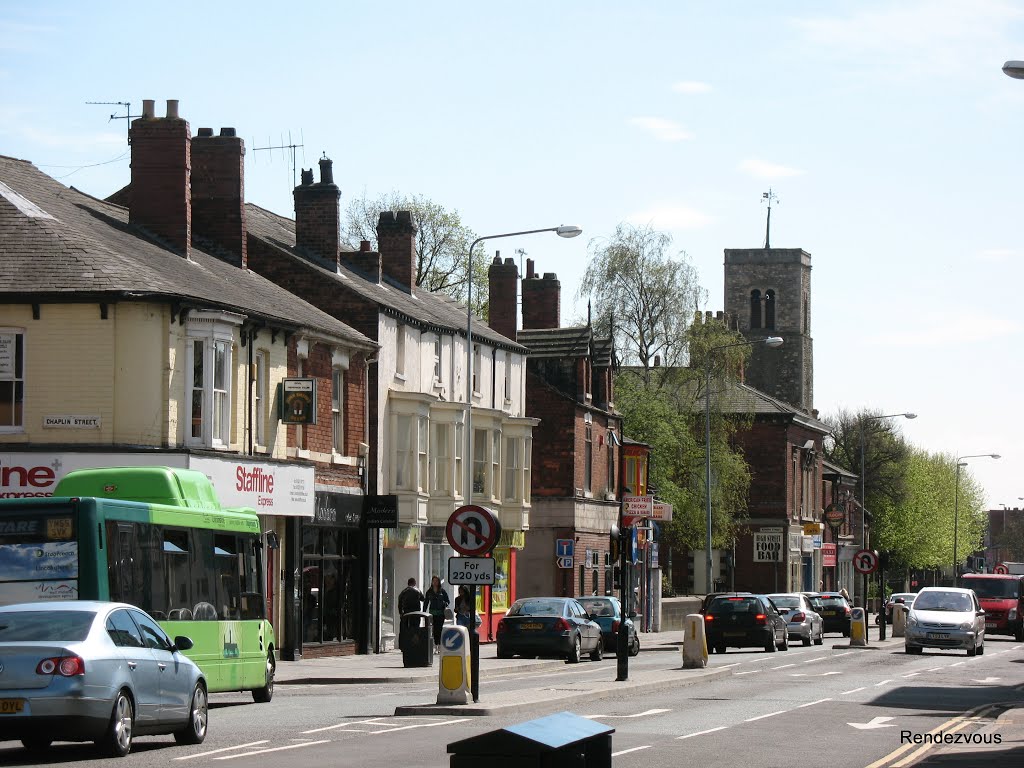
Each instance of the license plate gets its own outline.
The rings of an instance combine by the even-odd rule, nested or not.
[[[23,712],[25,703],[23,699],[0,699],[0,715],[19,714]]]
[[[988,629],[993,629],[997,628],[997,624],[994,622],[986,622],[985,624],[985,628]]]
[[[836,611],[824,611],[820,614],[823,616],[828,616],[830,617],[836,615]]]
[[[949,633],[935,633],[929,632],[926,636],[930,639],[942,640],[949,639],[950,636]]]
[[[524,623],[520,625],[522,630],[539,630],[543,628],[543,625],[540,623]]]

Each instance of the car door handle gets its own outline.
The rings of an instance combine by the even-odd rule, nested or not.
[[[131,670],[135,670],[137,666],[136,662],[129,661],[128,663],[127,661],[127,665]]]
[[[158,662],[157,667],[162,671],[166,669],[167,665],[167,664],[162,662]]]

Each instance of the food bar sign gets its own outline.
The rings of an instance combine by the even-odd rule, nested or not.
[[[754,563],[775,562],[779,562],[782,547],[783,533],[770,533],[756,532],[753,535],[754,549]]]

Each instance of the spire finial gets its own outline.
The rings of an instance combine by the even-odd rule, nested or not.
[[[779,202],[778,198],[770,188],[768,192],[762,193],[762,200],[767,201],[767,211],[766,234],[764,249],[770,249],[770,222],[772,201]]]

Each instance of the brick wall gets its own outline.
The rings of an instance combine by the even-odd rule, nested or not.
[[[489,285],[488,302],[488,325],[495,331],[511,339],[515,339],[518,325],[518,269],[513,258],[507,258],[503,261],[496,255],[488,270]]]
[[[296,247],[333,263],[337,262],[340,245],[340,230],[339,209],[340,191],[333,181],[332,162],[328,159],[323,157],[320,161],[321,182],[313,184],[311,171],[303,171],[301,184],[293,190],[295,214]]]
[[[376,228],[383,273],[410,293],[415,284],[417,272],[416,255],[416,236],[417,230],[409,211],[380,212],[379,220]]]
[[[560,283],[555,273],[545,273],[542,278],[535,275],[530,275],[529,270],[527,276],[522,282],[522,301],[523,329],[551,329],[560,327]]]
[[[246,218],[244,202],[244,141],[236,136],[234,128],[221,128],[220,136],[214,137],[211,129],[200,128],[197,136],[192,140],[191,153],[192,165],[191,180],[192,230],[195,238],[206,240],[218,247],[210,251],[237,267],[246,268]]]
[[[191,196],[190,192],[191,148],[190,128],[186,120],[175,117],[157,118],[153,116],[145,116],[132,122],[130,131],[131,149],[131,175],[132,197],[129,213],[129,223],[146,229],[188,257],[191,245]],[[152,112],[153,102],[147,102],[147,108]]]

